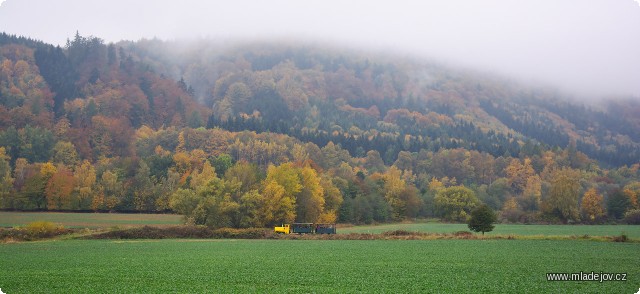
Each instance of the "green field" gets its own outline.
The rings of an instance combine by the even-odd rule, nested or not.
[[[128,227],[145,225],[162,226],[182,224],[181,216],[170,214],[132,214],[110,213],[68,213],[46,212],[0,212],[0,227],[11,227],[22,226],[35,221],[48,221],[62,225],[68,228],[95,228]],[[490,235],[559,236],[617,236],[624,234],[631,238],[640,239],[640,226],[635,225],[530,225],[508,224],[497,224],[493,232],[486,233]],[[451,233],[459,231],[469,231],[466,224],[451,224],[432,222],[422,223],[405,223],[344,227],[338,227],[338,233],[342,234],[351,233],[370,233],[375,234],[397,230],[402,230],[435,233]]]
[[[0,244],[0,288],[7,293],[144,293],[263,292],[275,293],[379,292],[394,293],[403,292],[424,293],[431,292],[464,293],[504,292],[515,293],[635,293],[640,286],[640,244],[580,241],[520,240],[346,241],[292,240],[157,240],[153,241],[68,240],[4,244]],[[596,272],[626,273],[628,281],[588,282],[547,282],[545,272],[578,272]]]
[[[28,223],[38,221],[46,221],[56,223],[64,226],[68,228],[106,228],[115,226],[124,227],[147,225],[163,226],[166,225],[177,225],[182,223],[180,215],[168,214],[133,214],[111,213],[70,213],[48,212],[0,212],[0,227],[10,227],[23,226]]]
[[[640,238],[640,226],[636,225],[532,225],[510,224],[496,224],[494,230],[485,234],[490,235],[520,235],[531,236],[535,235],[552,236],[581,236],[585,235],[594,236],[617,236],[624,234],[631,238]],[[339,233],[370,233],[375,234],[397,230],[401,230],[436,233],[451,233],[459,231],[469,231],[467,224],[451,224],[432,222],[427,223],[387,224],[371,226],[358,226],[337,228]]]

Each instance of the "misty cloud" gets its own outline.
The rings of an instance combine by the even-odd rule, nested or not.
[[[243,0],[212,3],[192,0],[183,1],[119,0],[109,1],[53,0],[6,0],[0,7],[0,30],[39,39],[61,45],[78,30],[82,35],[95,35],[109,42],[157,37],[163,39],[208,38],[221,41],[240,40],[297,39],[319,43],[326,42],[427,57],[465,67],[496,72],[527,81],[537,81],[590,97],[606,95],[640,95],[640,5],[632,0],[509,1],[505,0],[471,1],[456,0],[450,1],[360,1],[306,1],[286,0],[264,1]]]

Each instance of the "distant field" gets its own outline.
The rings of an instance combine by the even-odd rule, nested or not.
[[[0,212],[0,227],[8,227],[23,226],[28,223],[36,221],[48,221],[61,224],[68,228],[107,228],[115,226],[126,227],[149,225],[160,226],[177,225],[182,223],[180,215],[166,214],[133,214],[111,213],[68,213],[46,212]],[[495,229],[488,235],[521,235],[530,236],[534,235],[555,236],[617,236],[624,234],[631,238],[640,239],[640,226],[635,225],[529,225],[507,224],[497,224]],[[460,231],[469,231],[465,224],[449,224],[433,222],[426,223],[386,224],[365,226],[339,227],[337,231],[341,234],[352,233],[371,233],[375,234],[389,231],[400,230],[439,233],[450,233]]]
[[[486,234],[493,235],[531,235],[560,236],[580,236],[584,235],[595,236],[617,236],[624,234],[631,238],[640,238],[640,226],[636,225],[530,225],[508,224],[496,224],[495,230]],[[401,230],[438,233],[450,233],[458,231],[469,231],[467,224],[449,224],[431,222],[427,223],[393,224],[387,224],[371,226],[359,226],[338,228],[338,233],[379,233],[396,230]]]
[[[5,244],[0,244],[0,288],[7,293],[202,293],[207,292],[314,293],[425,293],[429,292],[468,293],[504,292],[517,293],[635,293],[640,286],[640,244],[580,241],[519,240],[344,241],[296,240],[144,240],[136,241],[102,240],[67,240]],[[627,281],[589,282],[548,282],[545,272],[588,273],[595,272],[626,273]]]
[[[36,221],[47,221],[63,225],[68,228],[105,228],[115,226],[125,227],[147,225],[157,225],[157,226],[181,224],[181,216],[170,214],[132,214],[110,213],[69,213],[47,212],[0,212],[0,227],[11,227],[22,226],[28,223]]]

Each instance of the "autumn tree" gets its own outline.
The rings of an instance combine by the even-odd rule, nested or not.
[[[45,189],[49,180],[57,171],[56,167],[52,163],[48,162],[43,164],[34,164],[25,166],[25,181],[23,186],[21,192],[28,202],[36,208],[39,209],[47,208],[47,196],[45,192]]]
[[[580,219],[578,207],[578,199],[580,195],[580,186],[579,182],[580,176],[580,172],[569,168],[563,168],[555,171],[554,170],[551,182],[550,193],[544,204],[543,208],[546,214],[551,216],[556,217],[564,222],[573,221],[579,221]]]
[[[195,170],[195,171],[191,173],[190,187],[194,190],[196,190],[207,185],[211,181],[217,178],[215,170],[208,160],[207,160],[200,171]]]
[[[260,194],[258,190],[252,190],[243,194],[240,199],[239,206],[239,216],[240,214],[239,226],[243,228],[256,227],[265,227],[265,220],[260,212],[261,209],[264,205],[265,198]]]
[[[300,175],[297,169],[290,163],[286,163],[278,166],[270,165],[267,170],[267,175],[265,181],[268,184],[274,181],[278,184],[284,188],[284,196],[295,200],[298,194],[303,188],[301,181]]]
[[[415,217],[421,206],[421,199],[417,196],[417,192],[412,185],[408,185],[403,178],[400,170],[394,166],[390,167],[386,173],[382,175],[382,179],[384,182],[383,189],[384,187],[384,196],[392,209],[394,220],[401,220],[408,217]]]
[[[110,211],[114,210],[115,207],[121,203],[125,192],[125,188],[117,173],[108,170],[103,172],[98,185],[99,190],[97,195],[92,202],[92,209],[97,210],[103,210],[105,209]]]
[[[89,209],[94,195],[95,190],[94,186],[96,183],[97,178],[95,168],[89,161],[86,160],[75,170],[74,175],[76,186],[74,189],[77,196],[76,197],[77,201],[75,205],[76,208],[84,210],[85,209]]]
[[[270,226],[285,223],[289,223],[294,221],[296,216],[295,211],[296,204],[294,198],[287,195],[285,187],[281,185],[275,180],[270,181],[266,180],[262,193],[264,200],[264,205],[260,211],[260,214],[263,218],[265,224]]]
[[[336,223],[338,215],[338,211],[344,201],[343,196],[340,190],[335,186],[330,178],[326,177],[322,177],[320,183],[323,189],[324,193],[324,210],[322,214],[318,218],[317,222],[324,223]]]
[[[169,170],[168,169],[166,177],[162,177],[157,185],[155,185],[155,193],[157,197],[155,205],[157,211],[167,211],[170,209],[169,202],[171,195],[178,189],[180,181],[180,175],[176,172]]]
[[[581,211],[583,216],[586,221],[591,222],[595,222],[606,214],[604,212],[603,201],[603,196],[599,194],[595,188],[591,188],[585,192],[582,198],[581,207]]]
[[[401,171],[394,166],[390,167],[386,173],[382,175],[382,179],[384,182],[384,196],[387,201],[393,210],[393,218],[396,220],[400,220],[405,217],[406,209],[406,202],[401,199],[400,195],[407,185],[401,176]]]
[[[53,159],[52,157],[54,163],[60,163],[70,167],[77,165],[78,161],[78,156],[74,145],[70,142],[59,141],[55,145],[53,149]]]
[[[523,214],[521,210],[515,197],[511,197],[505,201],[502,207],[501,212],[501,218],[507,220],[511,222],[515,222],[519,221],[520,216]]]
[[[58,209],[70,209],[71,195],[75,186],[75,179],[73,176],[72,172],[65,167],[61,165],[56,170],[49,178],[46,185],[45,190],[47,201],[47,208],[55,210]]]
[[[169,197],[169,207],[175,211],[184,215],[186,222],[192,224],[205,225],[216,228],[223,227],[238,227],[240,224],[240,204],[231,197],[237,193],[239,186],[216,177],[215,171],[208,161],[206,161],[201,171],[196,171],[193,176],[190,188],[184,189],[180,188]]]
[[[519,198],[521,205],[525,211],[537,211],[541,205],[542,193],[542,182],[541,178],[537,175],[532,175],[527,178],[525,187],[521,194]]]
[[[625,186],[624,190],[623,188],[623,193],[626,195],[629,200],[629,201],[631,208],[636,209],[640,208],[638,197],[639,192],[637,186],[636,189],[631,188],[632,184]]]
[[[434,200],[437,209],[443,218],[450,221],[466,221],[472,209],[473,209],[480,204],[474,192],[470,189],[463,186],[452,186],[454,187],[445,188],[437,192]]]
[[[297,221],[304,222],[316,222],[324,211],[325,200],[324,197],[324,189],[320,183],[320,179],[315,170],[308,166],[306,166],[300,169],[300,176],[302,188],[296,199],[296,215]]]
[[[4,147],[0,147],[0,208],[14,208],[15,204],[15,200],[12,194],[14,179],[11,174],[10,158],[7,155]]]
[[[178,214],[182,215],[186,224],[196,224],[196,209],[200,202],[200,197],[197,196],[195,191],[191,189],[187,189],[179,188],[174,192],[170,198],[169,203],[169,207]]]
[[[224,174],[224,179],[231,182],[235,182],[242,183],[240,187],[240,192],[245,193],[250,191],[259,189],[260,183],[260,178],[259,171],[256,165],[244,161],[235,164],[228,168]]]
[[[535,171],[534,171],[529,158],[526,158],[522,164],[519,159],[512,159],[510,164],[505,170],[511,187],[513,192],[518,195],[524,192],[530,180],[529,179],[535,175]]]
[[[155,209],[156,198],[157,196],[154,192],[154,183],[151,177],[150,170],[148,166],[144,161],[140,161],[139,166],[133,179],[134,183],[133,188],[134,186],[134,205],[136,210],[141,211],[154,211]]]
[[[194,212],[196,224],[203,224],[213,228],[228,227],[238,227],[239,217],[239,204],[233,200],[226,182],[217,178],[215,178],[206,184],[206,186],[200,187],[196,190],[197,196],[200,200]]]

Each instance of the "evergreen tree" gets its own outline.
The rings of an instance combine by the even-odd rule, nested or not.
[[[469,229],[475,232],[480,232],[484,235],[485,232],[491,232],[494,228],[494,224],[497,220],[496,214],[490,207],[484,204],[475,209],[471,212],[471,216],[468,225]]]

